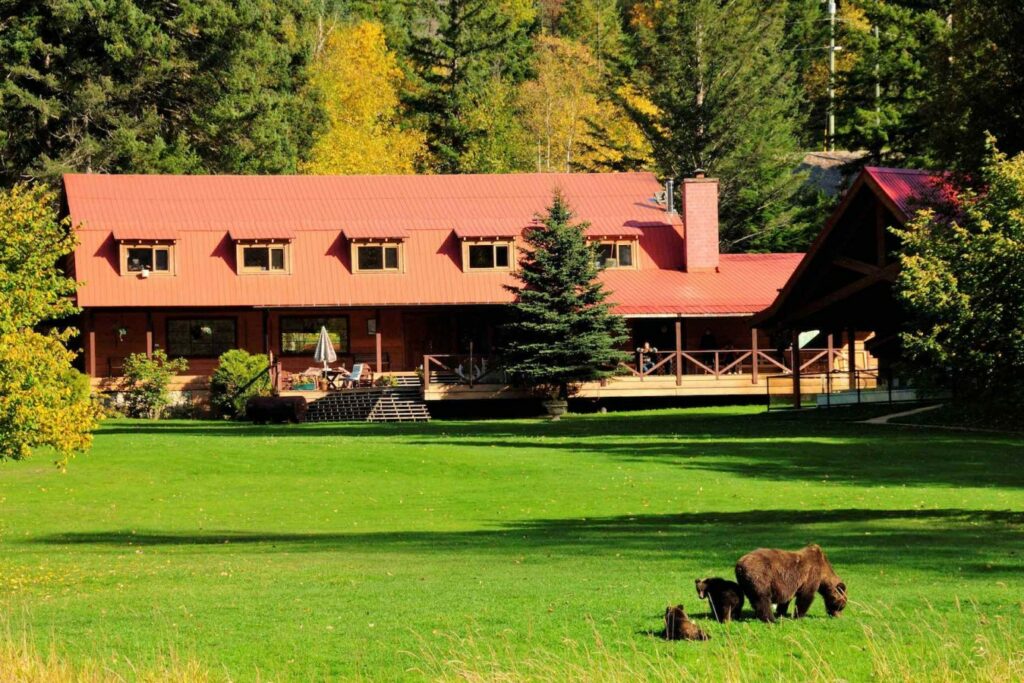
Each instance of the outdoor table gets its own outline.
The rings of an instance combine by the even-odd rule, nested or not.
[[[323,375],[327,383],[328,390],[339,390],[343,388],[342,383],[348,379],[350,373],[343,369],[338,370],[324,369]]]

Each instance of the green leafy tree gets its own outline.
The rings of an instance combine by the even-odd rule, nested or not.
[[[558,25],[560,35],[571,38],[587,47],[592,55],[599,61],[612,67],[624,68],[629,65],[630,57],[627,47],[627,37],[623,29],[623,23],[619,0],[566,0],[561,9]]]
[[[268,396],[271,392],[271,384],[267,368],[269,364],[268,356],[261,354],[251,354],[241,349],[234,349],[226,352],[220,356],[217,367],[211,376],[210,387],[212,405],[223,415],[229,417],[238,417],[244,415],[246,402],[253,396]]]
[[[897,294],[908,313],[908,330],[901,336],[906,357],[923,385],[953,388],[961,396],[1015,405],[1018,413],[1024,396],[1024,207],[1024,153],[1011,159],[993,151],[978,180],[983,192],[965,191],[958,199],[956,212],[930,210],[920,213],[906,228],[895,232],[904,240]]]
[[[494,152],[468,157],[469,150],[488,146],[478,141],[491,135],[489,124],[473,113],[485,103],[492,102],[488,92],[496,79],[517,84],[527,73],[530,65],[528,57],[532,17],[514,2],[491,0],[419,0],[416,4],[417,13],[413,20],[415,27],[408,52],[415,80],[407,95],[407,100],[427,138],[427,146],[431,157],[430,170],[443,173],[470,172],[476,170],[471,164],[472,159],[495,157]]]
[[[170,360],[163,349],[156,349],[150,357],[143,353],[134,353],[126,357],[123,366],[123,373],[125,388],[125,398],[130,416],[154,419],[160,419],[166,406],[170,403],[169,382],[172,377],[188,369],[188,361],[182,358]]]
[[[903,164],[921,159],[927,152],[928,112],[926,106],[935,77],[934,66],[937,52],[946,40],[947,30],[943,14],[935,8],[923,7],[918,3],[895,2],[891,0],[858,0],[845,6],[839,32],[839,40],[843,49],[837,81],[837,138],[841,148],[867,150],[866,163]]]
[[[62,465],[74,454],[89,448],[99,413],[91,400],[88,383],[71,367],[76,354],[65,346],[76,330],[57,326],[45,333],[36,330],[44,324],[53,324],[77,311],[72,298],[77,285],[56,264],[74,249],[74,240],[66,221],[59,221],[55,213],[56,196],[42,187],[20,184],[0,193],[0,359],[0,459],[19,459],[27,457],[38,447],[51,447]]]
[[[606,300],[609,294],[597,279],[596,253],[585,237],[586,224],[573,224],[571,209],[560,194],[556,193],[546,215],[540,217],[542,224],[525,232],[526,249],[515,274],[521,285],[508,288],[516,295],[502,353],[503,363],[506,370],[517,383],[544,391],[553,398],[567,399],[577,383],[605,378],[613,374],[619,362],[629,358],[619,347],[628,339],[622,317],[613,315]]]
[[[935,88],[928,114],[931,122],[931,140],[937,156],[945,166],[969,173],[976,171],[986,160],[986,134],[994,135],[1005,153],[1012,155],[1024,151],[1024,4],[1017,0],[952,0],[951,33],[945,50],[940,54],[932,82]]]
[[[0,63],[5,67],[0,89],[0,181],[7,184],[24,177],[53,179],[67,171],[272,173],[293,172],[312,143],[312,136],[323,115],[317,95],[306,88],[309,45],[305,0],[208,0],[95,2],[90,0],[18,0],[7,4],[0,25]]]
[[[795,197],[803,179],[792,171],[801,156],[795,133],[795,98],[792,63],[784,49],[785,4],[754,0],[736,0],[725,3],[714,0],[655,0],[635,8],[637,79],[642,96],[654,105],[653,112],[632,108],[633,115],[652,142],[656,161],[663,175],[684,178],[700,167],[720,179],[722,247],[728,251],[759,249],[772,233],[792,223]]]

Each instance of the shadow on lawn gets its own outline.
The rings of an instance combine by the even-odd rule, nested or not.
[[[260,427],[244,424],[200,422],[150,422],[116,423],[103,429],[100,435],[123,434],[181,435],[202,438],[234,437],[239,438],[261,437],[348,438],[356,445],[361,437],[384,437],[399,443],[440,447],[450,451],[488,447],[535,451],[552,450],[582,456],[598,455],[635,462],[650,462],[775,481],[800,479],[871,485],[926,485],[996,487],[1024,487],[1024,469],[1018,465],[1024,456],[1024,440],[1007,435],[980,435],[851,423],[816,413],[736,415],[715,410],[681,413],[642,413],[578,416],[559,422],[534,420],[392,424],[357,423]]]
[[[987,574],[1022,574],[1020,558],[1024,512],[951,509],[924,510],[916,509],[880,510],[849,508],[818,511],[798,510],[763,510],[569,519],[525,520],[486,530],[356,533],[283,533],[227,530],[198,532],[124,531],[68,532],[25,541],[50,545],[160,546],[255,545],[254,552],[307,552],[389,552],[470,553],[477,556],[514,554],[521,555],[611,556],[621,553],[647,553],[668,560],[686,555],[708,558],[708,567],[731,573],[732,564],[742,553],[761,546],[795,548],[814,541],[823,545],[836,563],[876,565],[881,561],[943,571]]]

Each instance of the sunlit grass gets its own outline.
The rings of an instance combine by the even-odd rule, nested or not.
[[[175,680],[174,675],[206,676],[211,680],[434,679],[463,680],[1021,680],[1021,555],[1024,549],[1024,443],[1015,437],[860,425],[812,416],[762,415],[753,407],[566,417],[563,421],[436,422],[424,425],[312,425],[259,428],[220,422],[110,422],[97,436],[95,450],[60,475],[45,459],[0,465],[0,613],[8,620],[6,660],[57,672],[48,680]],[[737,557],[756,546],[794,547],[820,542],[851,590],[851,606],[841,619],[827,619],[819,600],[807,619],[770,626],[747,620],[727,626],[710,622],[693,589],[694,577],[730,574]],[[665,605],[682,602],[713,638],[708,643],[667,643],[655,637]]]

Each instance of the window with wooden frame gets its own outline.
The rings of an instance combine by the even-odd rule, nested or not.
[[[282,241],[253,241],[236,243],[236,256],[239,273],[248,274],[265,274],[269,273],[286,274],[291,272],[290,243]]]
[[[463,271],[490,271],[497,270],[504,271],[513,270],[514,260],[513,242],[506,240],[497,241],[463,241],[462,246]]]
[[[637,240],[609,240],[597,242],[595,262],[599,269],[621,268],[626,269],[637,268]]]
[[[352,242],[352,264],[353,272],[373,273],[390,272],[404,272],[403,251],[403,244],[399,242]]]
[[[174,261],[174,243],[139,242],[135,243],[121,242],[120,247],[121,275],[173,275],[175,270]]]
[[[237,348],[237,320],[233,318],[173,318],[167,320],[166,341],[166,350],[169,357],[199,358],[217,358],[226,351]]]
[[[280,355],[285,356],[295,356],[312,357],[320,337],[321,329],[325,327],[336,353],[349,353],[349,318],[345,316],[317,317],[284,316],[280,318]]]

